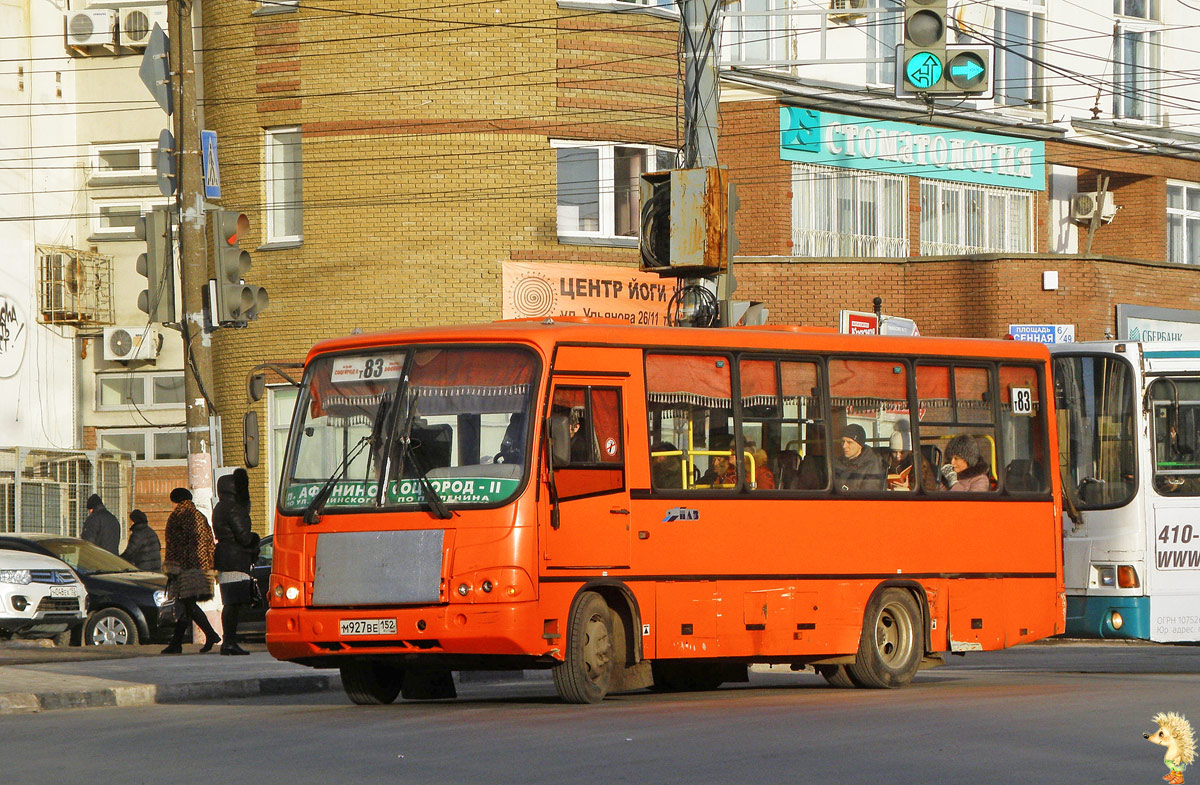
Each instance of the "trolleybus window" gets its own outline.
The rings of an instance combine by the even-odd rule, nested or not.
[[[489,504],[508,498],[520,487],[528,461],[527,452],[530,404],[537,365],[532,353],[515,349],[388,349],[319,357],[310,363],[296,411],[291,450],[282,486],[281,505],[284,509],[305,509],[318,497],[322,508],[348,510],[426,502],[434,492],[444,504]]]
[[[1059,446],[1064,490],[1080,510],[1121,506],[1130,501],[1136,491],[1136,409],[1133,371],[1128,362],[1114,356],[1096,355],[1085,356],[1059,355],[1054,358],[1053,370],[1060,437]]]
[[[1154,487],[1160,494],[1178,496],[1200,496],[1200,449],[1197,444],[1200,433],[1200,379],[1163,377],[1153,381],[1148,391],[1153,413],[1154,451]]]

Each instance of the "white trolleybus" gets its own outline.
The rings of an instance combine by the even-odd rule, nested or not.
[[[1200,343],[1092,342],[1052,346],[1064,504],[1064,577],[1067,593],[1067,635],[1174,642],[1200,642]]]

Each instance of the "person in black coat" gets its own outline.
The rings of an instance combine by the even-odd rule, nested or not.
[[[83,525],[81,533],[81,539],[92,543],[114,554],[119,554],[121,534],[120,525],[118,519],[106,509],[100,497],[96,494],[91,494],[87,500],[87,507],[89,514]]]
[[[250,604],[253,600],[253,581],[250,571],[258,555],[259,537],[251,528],[248,474],[239,467],[231,474],[223,476],[217,482],[218,502],[213,511],[213,532],[217,543],[214,558],[214,566],[217,570],[223,605],[222,615],[223,641],[220,651],[221,655],[241,655],[249,653],[238,645],[236,632],[242,605]]]
[[[130,514],[130,519],[132,523],[126,549],[119,555],[124,559],[130,562],[142,570],[156,572],[162,572],[162,558],[160,541],[157,535],[149,525],[146,515],[140,510],[135,509]]]

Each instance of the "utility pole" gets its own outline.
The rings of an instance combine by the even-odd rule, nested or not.
[[[179,219],[180,275],[183,314],[180,322],[184,349],[186,423],[188,439],[188,476],[197,507],[211,509],[214,448],[208,403],[212,387],[211,337],[205,330],[203,290],[207,287],[208,276],[205,234],[203,174],[201,164],[192,22],[192,3],[188,0],[168,0],[167,7],[172,63],[175,69],[173,87],[177,91],[173,116],[178,178],[177,202]]]

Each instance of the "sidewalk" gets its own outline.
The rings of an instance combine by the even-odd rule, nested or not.
[[[47,647],[32,641],[0,641],[0,715],[78,708],[133,706],[222,698],[240,698],[267,695],[303,693],[341,689],[340,679],[336,670],[318,670],[273,659],[261,643],[242,644],[252,653],[248,656],[220,656],[215,650],[201,656],[196,645],[185,646],[182,655],[160,655],[162,646]]]

